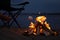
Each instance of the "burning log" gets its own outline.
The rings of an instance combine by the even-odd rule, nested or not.
[[[49,36],[50,34],[50,32],[44,30],[44,32],[43,32],[45,36]]]
[[[49,24],[45,21],[46,19],[46,17],[44,16],[40,16],[36,17],[36,22],[35,23],[31,22],[29,26],[29,30],[28,28],[29,31],[27,31],[29,35],[30,34],[38,35],[45,34],[43,35],[48,36],[52,34],[56,35],[57,33],[53,31],[52,30]]]

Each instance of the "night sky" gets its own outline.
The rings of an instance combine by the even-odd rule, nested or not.
[[[25,6],[25,11],[23,12],[32,13],[32,12],[39,12],[40,11],[40,12],[46,12],[46,13],[56,13],[57,12],[57,13],[60,13],[60,0],[11,0],[11,4],[18,4],[24,2],[24,1],[29,1],[31,3]],[[19,7],[19,6],[14,6],[14,7]],[[13,6],[13,5],[12,5]]]

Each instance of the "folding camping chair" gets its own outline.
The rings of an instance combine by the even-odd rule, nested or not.
[[[22,11],[23,9],[24,11],[24,6],[27,4],[29,4],[29,2],[25,2],[17,5],[22,5],[22,9],[21,7],[19,11],[18,9],[18,12],[13,15],[16,19],[20,14]],[[10,25],[13,25],[11,24],[15,21],[12,21]]]
[[[16,19],[18,15],[19,15],[21,14],[17,13],[13,15],[11,12],[11,11],[18,10],[20,10],[17,12],[21,11],[20,12],[25,9],[24,8],[25,4],[27,4],[30,2],[25,2],[18,5],[20,5],[24,4],[22,7],[22,8],[17,9],[19,8],[14,8],[10,7],[10,0],[9,0],[7,4],[9,3],[9,5],[7,5],[1,8],[0,9],[6,10],[11,18],[10,21],[7,22],[8,26],[10,27],[13,22],[14,21],[15,21],[15,22],[18,26],[19,28],[20,26],[20,25],[17,21]],[[10,24],[9,24],[12,19],[13,19],[12,23]],[[2,22],[5,24],[6,24],[4,21]],[[5,0],[5,1],[6,1],[7,0]],[[2,20],[2,19],[1,18],[1,20]]]
[[[15,22],[18,26],[19,27],[20,27],[20,23],[19,25],[17,21],[16,20],[16,19],[20,14],[22,11],[23,9],[24,11],[24,6],[27,4],[29,4],[29,2],[25,2],[18,5],[22,5],[22,8],[18,9],[18,12],[13,15],[12,13],[9,13],[9,16],[10,14],[13,20],[10,25],[11,26],[14,21],[15,21]],[[10,10],[13,10],[15,8],[11,9],[10,7]]]
[[[9,16],[5,15],[3,15],[7,13],[2,13],[4,14],[0,13],[0,18],[1,20],[4,24],[4,26],[9,26],[10,27],[14,21],[15,21],[15,22],[18,26],[19,27],[20,27],[20,23],[19,25],[16,19],[18,17],[14,17],[18,15],[18,14],[17,12],[14,16],[13,14],[9,12],[9,14],[8,12]],[[18,12],[22,12],[20,11],[24,10],[24,8],[20,8]],[[13,19],[13,21],[10,25],[10,20],[11,22]]]

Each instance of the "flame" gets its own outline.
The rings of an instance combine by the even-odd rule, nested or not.
[[[33,29],[33,34],[36,35],[36,28]]]
[[[42,25],[43,23],[46,19],[46,17],[44,16],[38,16],[37,18],[36,16],[36,21],[40,22]],[[49,31],[51,29],[48,23],[46,22],[45,23],[47,29],[48,27]]]
[[[36,21],[40,22],[44,22],[46,19],[46,17],[44,16],[38,16],[37,18],[36,16]]]
[[[32,22],[31,21],[29,28],[31,28],[35,33],[36,31],[35,24]]]
[[[35,28],[35,24],[32,22],[31,21],[29,28]]]
[[[51,28],[47,22],[45,22],[46,28],[49,28],[47,29],[51,30]]]
[[[33,34],[36,35],[36,31],[35,24],[32,22],[31,22],[29,27],[32,31],[33,29]]]
[[[36,32],[36,28],[32,29],[35,31],[33,32]]]
[[[43,22],[45,24],[46,28],[50,30],[51,30],[50,26],[49,25],[45,20],[46,20],[46,17],[44,16],[38,16],[37,18],[36,16],[36,21],[41,23],[43,26]],[[34,23],[32,22],[31,22],[29,27],[32,31],[33,29],[33,34],[36,35],[36,28]],[[40,33],[44,33],[43,32],[44,28],[43,30],[42,26],[40,26]],[[44,21],[45,21],[46,22],[44,22]]]

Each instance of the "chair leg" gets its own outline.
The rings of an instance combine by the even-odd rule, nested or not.
[[[20,14],[22,10],[25,10],[23,8],[25,7],[23,6],[24,7],[19,9],[21,10],[17,10],[19,11],[13,15],[12,12],[11,14],[9,10],[9,15],[11,16],[13,20],[10,25],[11,26],[14,21],[15,21],[15,22],[18,26],[20,29],[20,23],[19,25],[16,19]]]
[[[9,13],[11,16],[13,20],[14,22],[15,20],[15,22],[18,26],[20,29],[20,24],[18,23],[16,19],[12,14],[13,13]],[[11,24],[10,25],[11,27]]]
[[[13,15],[15,19],[21,14],[18,12]],[[14,21],[12,20],[13,21],[9,24],[12,25]]]

